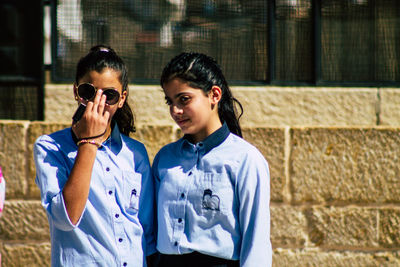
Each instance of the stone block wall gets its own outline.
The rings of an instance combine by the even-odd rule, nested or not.
[[[318,266],[323,267],[356,266],[400,266],[400,166],[399,162],[400,148],[400,128],[391,126],[335,127],[298,127],[280,126],[260,127],[244,126],[244,137],[261,151],[268,161],[271,169],[271,239],[273,246],[273,266]],[[7,197],[3,216],[0,220],[0,250],[2,257],[3,266],[49,266],[50,258],[50,247],[47,217],[41,205],[38,190],[34,182],[35,174],[32,152],[33,143],[39,135],[67,127],[67,123],[16,121],[4,121],[0,122],[0,161],[7,183]],[[143,124],[138,126],[138,131],[133,137],[146,144],[151,160],[160,147],[176,139],[179,135],[178,129],[170,125],[147,125]]]
[[[263,86],[241,87],[231,87],[234,96],[243,104],[244,112],[241,122],[242,125],[255,127],[286,126],[368,126],[382,125],[395,126],[400,125],[400,90],[396,88],[362,88],[312,87],[271,87]],[[164,95],[160,86],[129,85],[129,102],[135,114],[137,123],[151,125],[175,125],[169,115],[168,107],[165,103]],[[45,120],[53,122],[70,122],[73,113],[77,106],[73,96],[72,85],[64,84],[46,84],[45,89]]]
[[[241,121],[245,139],[256,146],[269,161],[271,172],[271,239],[273,247],[273,266],[363,267],[368,266],[400,266],[400,90],[393,88],[340,88],[248,87],[232,87],[234,95],[243,105],[245,112]],[[45,212],[41,205],[38,189],[34,182],[35,174],[32,152],[33,143],[39,135],[53,132],[68,126],[76,106],[73,98],[72,85],[47,84],[45,90],[45,122],[21,121],[0,121],[0,161],[7,183],[7,193],[4,213],[0,221],[0,250],[3,266],[50,266],[50,249],[48,225]],[[136,115],[137,132],[132,136],[146,144],[151,160],[159,149],[165,144],[175,140],[180,136],[180,132],[171,119],[160,86],[131,86],[129,100]]]

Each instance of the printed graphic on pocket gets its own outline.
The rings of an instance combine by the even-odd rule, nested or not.
[[[135,173],[125,171],[124,174],[124,192],[125,198],[127,198],[128,203],[127,211],[130,213],[135,213],[138,211],[139,207],[139,199],[141,191],[140,180],[141,176]]]
[[[139,199],[138,192],[135,187],[131,190],[130,203],[130,208],[137,210],[139,209]]]
[[[213,193],[211,189],[205,189],[203,193],[202,204],[203,209],[210,210],[214,210],[219,211],[220,209],[220,199],[218,195],[213,195]]]

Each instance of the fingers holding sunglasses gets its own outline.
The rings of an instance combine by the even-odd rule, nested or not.
[[[104,112],[105,106],[106,96],[102,94],[102,90],[98,90],[95,97],[93,101],[89,101],[85,112],[81,120],[75,126],[75,133],[78,138],[85,138],[93,136],[98,136],[105,132],[108,124],[109,114],[108,112]]]
[[[92,108],[94,112],[98,112],[98,110],[100,102],[106,103],[105,102],[106,97],[103,93],[103,91],[102,89],[98,89],[94,98],[93,102],[93,106]]]
[[[108,95],[104,94],[104,90],[103,93],[101,96],[100,100],[98,104],[97,103],[96,101],[94,102],[93,111],[98,113],[99,116],[103,116],[106,121],[108,121],[110,115],[106,108],[107,104],[107,96]],[[97,108],[96,110],[96,106],[97,104]],[[107,117],[106,115],[107,112]],[[97,98],[97,95],[96,96]]]
[[[109,116],[105,117],[104,115],[106,103],[106,96],[107,95],[103,94],[103,90],[99,89],[97,92],[93,102],[92,111],[92,116],[98,120],[101,121],[105,122],[107,124]]]
[[[107,97],[102,89],[99,89],[97,92],[93,102],[93,106],[91,106],[92,116],[98,117],[97,118],[98,120],[102,120],[107,123],[110,116],[109,112],[107,111],[106,107],[107,101],[106,103]]]
[[[106,101],[106,97],[103,95],[102,94],[101,100],[97,108],[97,111],[100,116],[103,115],[104,115],[105,108],[106,104],[105,99]]]

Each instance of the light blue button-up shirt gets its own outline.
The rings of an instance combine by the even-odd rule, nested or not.
[[[246,267],[267,267],[272,265],[272,250],[270,240],[270,213],[269,209],[270,191],[269,168],[267,162],[259,151],[253,146],[241,138],[229,132],[228,126],[224,124],[221,128],[212,134],[203,141],[196,144],[190,143],[185,137],[162,148],[155,158],[153,165],[153,171],[156,181],[156,188],[158,220],[158,228],[157,249],[164,254],[183,254],[195,251],[205,254],[226,259],[240,260],[240,265]]]
[[[115,125],[110,138],[104,142],[97,152],[92,174],[88,199],[83,214],[76,225],[72,224],[68,216],[64,202],[62,191],[72,169],[77,153],[77,146],[74,142],[71,129],[67,128],[49,135],[43,135],[36,140],[34,147],[34,155],[37,176],[36,182],[41,192],[41,202],[47,213],[49,224],[51,240],[51,266],[108,266],[146,266],[146,256],[155,253],[155,240],[153,232],[154,212],[154,181],[152,177],[147,152],[143,144],[120,133],[117,125]]]

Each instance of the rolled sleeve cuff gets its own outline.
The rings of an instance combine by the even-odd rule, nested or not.
[[[61,230],[66,231],[70,231],[76,228],[81,223],[83,212],[76,224],[73,224],[70,219],[66,208],[62,192],[60,192],[60,193],[53,197],[51,205],[50,210],[48,210],[50,217],[53,221],[54,225]]]

